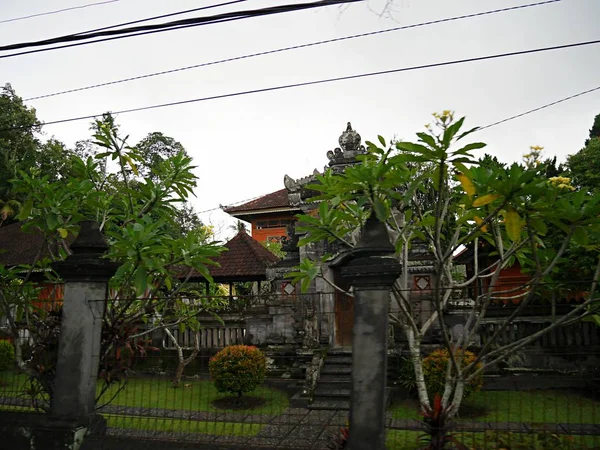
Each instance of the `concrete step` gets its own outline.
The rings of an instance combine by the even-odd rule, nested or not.
[[[315,398],[323,397],[332,398],[336,398],[340,397],[345,398],[349,398],[351,393],[351,388],[343,388],[327,386],[322,386],[318,384],[315,390],[314,395]]]
[[[347,365],[351,365],[352,363],[352,357],[350,356],[334,355],[329,355],[329,353],[325,359],[325,364]]]
[[[350,350],[336,349],[332,349],[327,352],[327,355],[332,356],[342,356],[351,357],[352,355],[352,351]]]
[[[351,374],[333,374],[321,373],[318,383],[346,383],[351,384]]]
[[[333,380],[319,380],[317,384],[318,387],[326,388],[341,389],[350,389],[352,384],[351,381],[347,380],[339,380],[335,379]]]
[[[349,366],[329,365],[325,364],[322,368],[321,371],[321,375],[325,374],[328,375],[345,375],[350,376],[351,374],[351,367]]]
[[[309,410],[350,410],[350,402],[345,400],[327,399],[315,399],[308,407]]]

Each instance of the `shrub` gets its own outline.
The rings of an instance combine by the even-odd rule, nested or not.
[[[455,438],[452,432],[452,422],[449,416],[449,409],[442,406],[442,399],[439,393],[436,393],[433,402],[433,407],[426,407],[423,413],[424,419],[424,428],[425,434],[421,437],[421,441],[428,444],[422,450],[443,450],[449,448],[453,448],[457,450],[468,450],[468,448]]]
[[[446,372],[448,363],[450,363],[448,349],[443,348],[432,351],[427,357],[423,359],[423,371],[426,384],[428,390],[428,394],[432,397],[437,393],[442,395],[444,391],[446,382]],[[481,372],[477,377],[473,378],[464,388],[464,398],[468,397],[471,393],[481,390],[483,383],[483,375]],[[456,349],[455,356],[462,357],[461,368],[473,362],[476,358],[474,353],[468,350]],[[477,364],[476,369],[480,368],[482,364]]]
[[[0,372],[5,371],[12,367],[15,357],[14,352],[14,348],[11,342],[7,340],[2,340],[0,343]]]
[[[257,348],[253,346],[237,345],[224,348],[212,358],[209,363],[209,372],[218,392],[236,394],[241,397],[243,393],[254,391],[264,381],[266,368],[266,360],[264,354]]]
[[[410,358],[411,357],[402,357],[400,361],[399,370],[398,384],[402,386],[410,396],[417,394],[417,388],[415,375],[414,370],[414,366]]]

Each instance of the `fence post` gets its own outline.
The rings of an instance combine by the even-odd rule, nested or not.
[[[394,249],[390,242],[386,226],[372,215],[367,221],[361,232],[361,237],[358,244],[342,264],[342,276],[348,280],[354,291],[354,320],[352,342],[352,388],[351,393],[349,449],[360,450],[366,449],[385,450],[385,410],[387,367],[387,341],[388,337],[390,290],[400,273],[400,263],[393,257]]]
[[[81,223],[79,235],[70,247],[72,254],[63,261],[54,263],[53,268],[65,282],[64,297],[56,372],[54,395],[51,406],[51,412],[54,417],[84,421],[94,414],[97,374],[98,370],[102,321],[107,293],[108,280],[115,272],[118,265],[100,257],[108,247],[96,221],[85,221]]]

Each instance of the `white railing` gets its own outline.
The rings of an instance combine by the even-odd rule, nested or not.
[[[244,338],[246,334],[246,328],[241,326],[218,326],[214,327],[207,327],[200,330],[200,349],[219,349],[231,345],[239,345],[244,343]],[[171,331],[177,342],[183,349],[193,349],[195,346],[195,332],[190,330],[184,330],[182,333],[178,328]],[[166,333],[163,335],[163,348],[170,350],[176,349],[176,347]]]

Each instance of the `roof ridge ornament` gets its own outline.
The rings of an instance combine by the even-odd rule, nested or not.
[[[360,134],[353,130],[350,122],[348,122],[346,130],[341,134],[338,140],[339,146],[332,151],[331,150],[327,152],[327,156],[330,160],[329,165],[331,167],[352,164],[356,162],[356,156],[366,153],[366,149],[361,143],[361,138]]]

